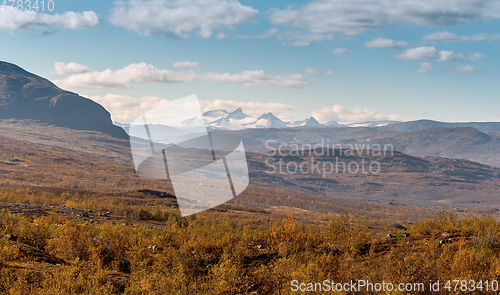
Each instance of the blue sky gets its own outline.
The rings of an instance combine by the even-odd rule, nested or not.
[[[204,109],[224,108],[231,111],[239,107],[254,116],[271,111],[284,120],[300,120],[313,115],[320,121],[357,122],[371,120],[410,120],[423,118],[446,121],[500,121],[499,81],[500,1],[482,0],[453,1],[379,0],[264,1],[194,0],[164,1],[54,1],[54,11],[13,11],[0,9],[0,60],[11,62],[51,80],[59,86],[90,98],[104,105],[116,121],[126,122],[143,112],[166,101],[197,94]]]

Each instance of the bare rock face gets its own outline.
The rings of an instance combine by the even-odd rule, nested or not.
[[[113,125],[109,112],[100,105],[88,99],[71,92],[60,89],[48,80],[28,72],[21,68],[13,64],[5,62],[0,62],[0,119],[28,119],[61,127],[82,130],[96,131],[105,133],[117,138],[127,139],[128,137],[124,130],[117,126]]]

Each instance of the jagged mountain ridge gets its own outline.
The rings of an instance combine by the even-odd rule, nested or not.
[[[220,109],[207,111],[203,113],[203,117],[207,125],[210,129],[221,130],[234,130],[272,128],[313,128],[336,127],[380,127],[402,123],[398,121],[390,121],[386,120],[361,122],[357,123],[351,123],[341,124],[335,121],[330,121],[323,124],[312,116],[304,120],[292,121],[284,121],[271,112],[265,113],[257,117],[255,117],[245,114],[240,107],[232,112]],[[181,125],[183,127],[189,127],[191,123],[195,121],[195,118],[191,118],[184,121]],[[118,123],[119,126],[124,124]]]
[[[283,121],[271,112],[265,113],[257,117],[250,116],[244,113],[240,107],[232,112],[220,109],[207,111],[203,113],[203,117],[207,125],[210,129],[221,130],[238,130],[251,129],[274,128],[323,128],[327,127],[334,128],[367,128],[393,132],[410,132],[434,128],[458,128],[469,127],[487,132],[500,133],[500,122],[442,122],[425,119],[405,122],[388,120],[357,122],[353,123],[339,123],[336,121],[331,121],[324,123],[320,123],[317,119],[312,116],[304,120],[294,121]],[[189,127],[190,124],[195,121],[195,118],[186,119],[180,126],[169,126],[172,127]],[[126,124],[115,122],[119,126],[126,126]]]
[[[241,108],[239,108],[231,112],[224,110],[213,110],[204,112],[203,115],[208,128],[218,130],[233,130],[271,128],[292,128],[296,127],[309,128],[328,127],[325,125],[321,124],[313,117],[300,121],[283,121],[271,112],[265,113],[257,117],[255,117],[245,114]],[[191,123],[195,121],[195,118],[190,118],[181,123],[181,127],[189,127]],[[334,124],[328,126],[336,126]],[[124,125],[119,123],[117,124]]]

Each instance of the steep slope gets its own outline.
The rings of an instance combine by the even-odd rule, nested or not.
[[[28,119],[52,125],[74,129],[96,131],[105,133],[117,138],[127,138],[127,134],[120,128],[112,124],[110,114],[100,105],[88,99],[71,92],[60,89],[48,80],[28,72],[21,68],[13,64],[5,62],[0,62],[0,119]]]
[[[232,119],[241,120],[246,118],[251,116],[244,114],[241,108],[239,108],[234,111],[230,113],[225,117],[228,119]]]

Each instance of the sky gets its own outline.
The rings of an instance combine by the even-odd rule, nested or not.
[[[0,7],[0,60],[14,63],[27,70],[50,80],[60,87],[77,93],[101,104],[110,112],[114,121],[128,123],[150,109],[172,100],[196,94],[203,110],[223,109],[233,111],[240,106],[246,114],[256,116],[270,111],[284,121],[301,120],[313,116],[322,123],[333,121],[344,123],[383,120],[403,121],[425,119],[453,122],[480,121],[500,121],[500,1],[484,0],[349,0],[282,1],[182,0],[123,1],[69,0],[29,1],[16,1],[14,7]],[[15,2],[6,0],[5,6]]]

